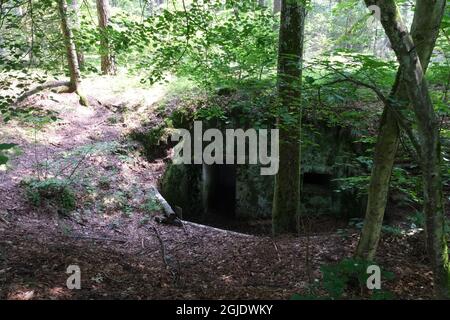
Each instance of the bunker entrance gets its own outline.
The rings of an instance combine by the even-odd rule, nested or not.
[[[330,188],[330,185],[332,177],[332,175],[313,172],[305,172],[303,175],[303,184],[306,185],[312,185],[321,186],[324,188]]]
[[[224,219],[234,219],[236,216],[235,212],[236,210],[236,165],[216,164],[211,165],[203,165],[202,179],[203,181],[203,198],[205,214],[205,218],[209,219],[214,217],[218,217]]]

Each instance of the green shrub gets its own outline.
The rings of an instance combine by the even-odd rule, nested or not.
[[[366,283],[369,276],[367,273],[367,267],[375,263],[358,259],[349,258],[343,260],[336,264],[322,265],[321,270],[323,274],[322,286],[327,291],[331,298],[338,299],[343,296],[347,289],[351,288],[352,286],[359,289],[359,292],[363,292],[366,287]],[[389,280],[393,278],[393,274],[382,270],[382,277]],[[384,295],[380,295],[381,290],[374,290],[374,292],[379,291],[375,297],[389,296],[389,294]]]
[[[161,205],[157,199],[152,197],[148,197],[142,206],[141,209],[147,213],[152,213],[157,212],[162,210],[162,209]]]
[[[426,226],[426,222],[425,215],[420,211],[416,211],[408,217],[409,222],[411,222],[411,227],[412,229],[419,228],[425,228]],[[446,217],[445,219],[444,230],[447,235],[447,237],[450,237],[450,219]]]
[[[3,165],[7,163],[8,162],[9,158],[5,153],[17,146],[16,144],[5,143],[1,143],[0,146],[0,165]]]
[[[425,217],[422,211],[415,211],[415,212],[411,214],[408,218],[408,220],[412,223],[412,227],[415,228],[424,228],[425,226]]]
[[[25,189],[27,199],[33,206],[40,207],[44,205],[51,205],[56,207],[59,213],[67,213],[75,209],[76,205],[76,198],[75,193],[71,187],[69,186],[67,181],[54,178],[50,178],[42,180],[33,178],[22,182],[22,184]]]
[[[367,272],[367,268],[376,263],[353,258],[346,258],[335,264],[329,264],[321,266],[321,270],[323,277],[321,281],[317,280],[310,288],[310,294],[306,295],[295,294],[290,299],[299,300],[326,299],[358,298],[362,298],[366,297],[365,292],[367,292],[367,280],[370,275]],[[388,291],[381,289],[370,290],[370,295],[367,295],[367,298],[376,300],[385,299],[392,299],[393,295]],[[381,270],[382,281],[394,279],[392,273]],[[317,293],[319,288],[323,289],[326,293],[325,295]]]

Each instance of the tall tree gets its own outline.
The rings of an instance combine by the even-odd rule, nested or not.
[[[155,0],[155,11],[157,11],[158,12],[163,10],[164,0]]]
[[[399,62],[401,70],[401,78],[404,82],[406,91],[416,118],[420,149],[419,158],[423,179],[424,212],[426,217],[427,243],[427,248],[432,264],[435,281],[435,290],[437,295],[442,298],[450,298],[450,269],[447,243],[444,228],[444,202],[442,188],[441,160],[442,156],[441,151],[439,129],[439,123],[434,110],[423,68],[417,52],[417,48],[400,15],[399,10],[394,0],[365,0],[366,6],[377,5],[381,10],[381,22]],[[434,10],[439,1],[417,0],[416,7],[422,6],[429,10]],[[445,7],[444,2],[441,7],[442,13]],[[420,39],[426,42],[428,39]],[[422,19],[421,16],[415,19]]]
[[[388,105],[385,105],[381,120],[377,142],[375,149],[373,165],[369,187],[368,200],[364,225],[359,243],[357,249],[357,257],[373,261],[380,237],[383,219],[386,207],[391,176],[399,143],[400,132],[396,115],[409,103],[408,93],[405,87],[406,83],[402,77],[402,71],[400,67],[397,73],[397,77],[388,100]],[[417,53],[421,63],[424,73],[426,72],[435,43],[438,35],[440,22],[442,18],[445,0],[437,0],[434,4],[427,1],[418,0],[411,29],[411,36],[416,46]]]
[[[111,51],[107,30],[108,24],[109,24],[110,14],[109,0],[96,0],[98,17],[98,25],[100,32],[101,37],[100,40],[101,69],[103,74],[108,75],[112,75],[116,73],[116,68],[113,54]]]
[[[80,13],[80,6],[78,0],[71,0],[71,5],[73,12],[74,18],[75,30],[79,29],[80,27],[80,21],[79,17]],[[84,54],[80,47],[79,46],[75,49],[77,49],[77,58],[80,70],[84,70],[84,66],[85,60]]]
[[[81,92],[80,86],[81,82],[81,76],[78,63],[76,49],[72,31],[69,23],[66,0],[58,0],[58,8],[61,21],[61,28],[65,46],[68,65],[70,77],[69,92],[74,92],[78,94],[80,98],[80,103],[83,105],[88,105],[88,101]]]
[[[275,13],[279,13],[281,10],[282,3],[281,5],[282,0],[274,0],[273,3],[273,12]]]
[[[303,50],[304,37],[305,7],[303,0],[282,0],[279,37],[278,68],[277,73],[278,81],[277,85],[278,95],[278,109],[281,115],[278,120],[280,143],[279,164],[279,171],[276,177],[272,212],[273,226],[273,233],[278,234],[286,232],[295,231],[297,226],[296,219],[299,213],[300,193],[300,144],[301,122],[301,85]]]

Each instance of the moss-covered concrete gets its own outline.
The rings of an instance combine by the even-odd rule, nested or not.
[[[197,165],[187,165],[181,164],[179,165],[169,164],[160,182],[161,193],[171,206],[177,206],[181,208],[184,217],[200,217],[204,212],[202,197],[202,183],[201,166]]]
[[[349,217],[362,216],[365,205],[365,197],[360,198],[354,191],[339,191],[339,179],[362,174],[361,169],[357,167],[347,165],[350,158],[355,158],[358,151],[358,145],[354,143],[355,139],[348,130],[338,127],[330,128],[324,127],[313,132],[307,129],[305,131],[303,153],[302,195],[301,194],[302,210],[304,214],[326,214],[343,217]],[[206,210],[205,204],[210,193],[206,190],[211,183],[211,177],[206,176],[208,171],[204,170],[202,175],[202,165],[170,165],[161,181],[162,193],[171,204],[181,207],[186,216],[200,217]],[[240,219],[271,218],[274,182],[274,176],[260,176],[260,165],[236,165],[236,181],[235,216]]]
[[[354,160],[363,153],[361,144],[355,142],[359,138],[352,133],[351,129],[336,125],[332,126],[320,120],[313,123],[305,121],[302,136],[302,190],[301,194],[302,212],[306,214],[327,214],[336,216],[347,217],[363,216],[366,201],[364,197],[360,197],[355,190],[339,190],[342,182],[337,179],[363,175],[369,172],[363,172],[361,166],[356,165]],[[207,214],[210,195],[218,192],[209,192],[209,186],[216,188],[222,182],[210,180],[214,177],[208,177],[208,170],[202,170],[202,165],[169,165],[161,181],[161,192],[171,205],[182,207],[184,217],[201,218],[201,214]],[[260,165],[236,165],[236,171],[234,216],[239,219],[247,219],[270,218],[272,214],[272,205],[274,193],[274,176],[260,176]],[[237,107],[241,101],[235,101],[224,109],[225,119],[219,118],[197,119],[203,121],[203,130],[210,128],[218,128],[224,130],[228,128],[242,128],[259,127],[258,120],[242,114],[244,109]],[[164,135],[164,126],[154,126],[152,130],[146,134],[141,135],[139,140],[144,144],[148,156],[154,155],[161,146],[160,137]],[[192,112],[174,111],[167,123],[177,123],[175,127],[192,130],[193,122],[196,118]],[[266,120],[264,127],[274,127]],[[267,117],[262,111],[258,117]],[[235,113],[238,108],[241,112]]]

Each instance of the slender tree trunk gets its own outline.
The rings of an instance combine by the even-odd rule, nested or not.
[[[80,9],[79,5],[78,0],[72,0],[71,3],[72,8],[74,15],[74,19],[75,29],[79,29],[80,27],[80,18],[79,20]],[[78,63],[80,70],[84,70],[85,59],[84,54],[80,47],[77,47],[77,57]]]
[[[399,130],[396,119],[389,108],[385,107],[382,115],[377,144],[375,148],[374,163],[372,170],[368,193],[368,201],[364,223],[357,249],[356,256],[368,260],[373,260],[379,242],[384,214],[386,206],[392,170],[399,142]]]
[[[273,11],[274,13],[278,13],[281,11],[281,7],[282,5],[281,4],[282,0],[274,0],[273,3]]]
[[[281,114],[288,114],[292,116],[292,121],[284,121],[280,116],[278,123],[280,141],[279,170],[275,180],[275,185],[273,207],[273,233],[278,234],[297,230],[296,218],[299,212],[300,194],[300,143],[301,121],[301,109],[300,104],[303,47],[304,35],[305,8],[302,0],[282,0],[279,40],[278,65],[278,96],[279,110]]]
[[[155,9],[156,11],[161,12],[163,9],[164,4],[164,0],[156,0],[155,6],[156,4]]]
[[[154,12],[154,4],[153,0],[149,0],[151,1],[148,1],[148,14],[149,16],[153,16]]]
[[[376,26],[375,31],[373,46],[373,55],[376,56],[377,56],[377,49],[378,33],[378,29]]]
[[[450,298],[450,270],[447,243],[444,231],[444,211],[441,172],[441,156],[439,129],[439,123],[435,113],[422,67],[414,42],[400,16],[398,8],[394,0],[365,0],[366,6],[377,5],[381,10],[381,21],[386,33],[389,38],[402,70],[402,78],[417,120],[419,141],[421,150],[420,161],[423,175],[424,211],[426,217],[427,237],[427,248],[432,263],[435,281],[435,291],[439,298]],[[416,10],[425,9],[438,13],[441,21],[445,6],[445,2],[424,0],[416,0]],[[424,42],[428,43],[429,39],[423,38]],[[415,19],[423,20],[423,16]]]
[[[58,0],[58,5],[59,13],[61,20],[61,28],[63,36],[66,49],[66,53],[69,71],[70,79],[69,92],[76,92],[80,97],[80,103],[83,105],[88,105],[87,99],[82,95],[80,89],[81,77],[77,58],[76,49],[73,37],[72,31],[69,24],[67,10],[67,5],[66,0]]]
[[[363,228],[358,246],[356,255],[361,258],[368,260],[373,260],[375,256],[381,233],[382,224],[388,197],[389,185],[399,142],[400,133],[394,112],[393,110],[397,108],[398,112],[408,104],[409,100],[404,81],[401,76],[401,68],[399,68],[396,80],[388,100],[392,104],[385,106],[381,120],[378,138],[375,149],[374,162],[369,187],[366,215]],[[430,59],[437,37],[442,13],[439,13],[445,0],[438,0],[435,9],[423,6],[423,1],[418,1],[418,5],[411,29],[411,35],[416,46],[418,55],[425,73],[429,63]]]
[[[96,0],[98,17],[98,25],[100,32],[101,37],[100,42],[101,68],[102,73],[106,75],[114,75],[116,72],[116,68],[114,59],[114,55],[112,54],[110,46],[107,32],[107,28],[109,23],[110,15],[109,0]]]

